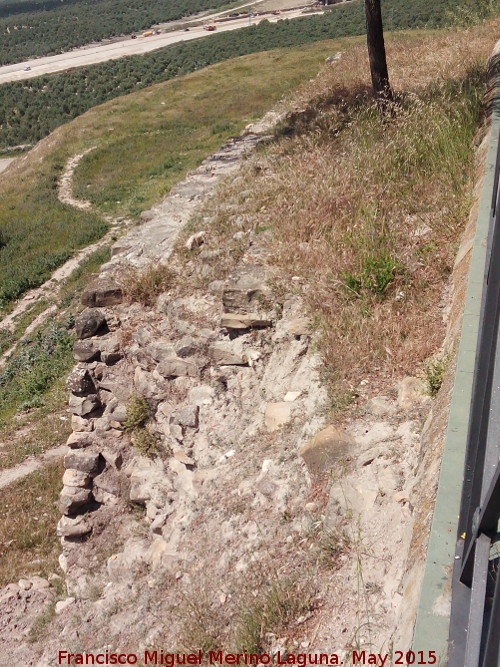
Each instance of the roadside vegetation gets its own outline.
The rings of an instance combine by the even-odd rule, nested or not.
[[[215,34],[192,42],[180,43],[149,53],[76,69],[70,72],[4,84],[0,88],[0,148],[35,143],[57,127],[100,103],[149,86],[155,83],[168,80],[238,56],[284,47],[295,47],[323,40],[365,34],[365,16],[362,2],[353,2],[339,5],[325,15],[293,20],[284,20],[274,24],[264,21],[258,25],[236,31]],[[402,0],[385,0],[384,15],[387,29],[391,30],[442,27],[454,21],[457,6],[470,14],[470,0],[440,0],[430,3],[426,0],[416,0],[410,4]],[[47,29],[44,24],[42,39],[47,39]],[[31,30],[29,44],[33,44],[34,37]]]
[[[87,258],[60,287],[58,294],[51,299],[51,303],[41,300],[41,306],[30,310],[20,318],[10,336],[9,347],[17,342],[17,347],[9,359],[0,368],[0,471],[21,462],[28,456],[41,454],[51,448],[63,444],[70,432],[70,420],[66,408],[67,393],[64,387],[64,379],[74,362],[72,352],[74,339],[73,330],[74,318],[81,309],[80,296],[82,290],[94,273],[109,257],[109,249],[104,248],[98,250]],[[24,330],[42,309],[55,302],[59,305],[57,311],[32,334],[23,336]]]

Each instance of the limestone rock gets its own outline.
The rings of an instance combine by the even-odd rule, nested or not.
[[[154,212],[151,210],[145,210],[140,213],[140,220],[143,222],[148,222],[154,219]]]
[[[235,281],[228,282],[223,291],[222,297],[224,308],[229,312],[244,311],[251,307],[253,301],[258,300],[263,300],[270,290],[262,279],[252,275],[242,275]]]
[[[360,455],[357,460],[358,467],[364,467],[372,463],[372,462],[380,457],[391,455],[389,449],[386,445],[378,445],[367,450]]]
[[[71,394],[68,405],[70,411],[73,415],[83,416],[87,415],[100,406],[100,402],[99,397],[95,394],[90,394],[86,396],[78,396]]]
[[[164,399],[167,394],[166,388],[161,381],[159,383],[152,374],[139,367],[136,367],[134,377],[134,383],[138,393],[147,399],[160,400]]]
[[[290,335],[296,336],[311,335],[312,332],[311,327],[311,322],[309,318],[303,317],[297,317],[287,321],[285,325],[285,329]]]
[[[121,424],[127,420],[127,404],[118,402],[113,406],[109,405],[110,414],[112,421]],[[113,428],[118,428],[118,426],[112,424]]]
[[[66,469],[71,469],[86,473],[88,474],[97,471],[99,459],[99,454],[94,452],[82,451],[75,450],[68,453],[64,458],[64,465]]]
[[[290,402],[283,402],[268,403],[266,407],[264,421],[267,432],[274,432],[290,421],[292,407]]]
[[[173,451],[173,455],[176,460],[182,463],[187,466],[194,466],[196,462],[183,451],[179,449],[174,449]]]
[[[85,362],[90,362],[98,359],[100,355],[100,351],[95,344],[95,342],[89,339],[83,340],[77,340],[74,345],[73,350],[73,354],[74,358],[78,361]]]
[[[75,433],[86,432],[91,432],[93,429],[93,421],[90,419],[86,419],[78,415],[72,414],[71,417],[71,427]],[[72,446],[71,444],[67,446]]]
[[[68,599],[58,601],[55,606],[55,613],[58,615],[62,614],[69,607],[75,603],[75,598],[73,597],[66,598]]]
[[[59,507],[60,511],[64,514],[71,514],[76,512],[89,503],[91,496],[91,492],[89,489],[74,487],[68,487],[64,486],[60,496]]]
[[[121,479],[118,473],[111,468],[107,468],[93,479],[94,486],[112,495],[117,496],[121,495]]]
[[[409,503],[410,501],[410,497],[408,492],[404,491],[399,491],[401,492],[396,492],[393,496],[393,500],[397,501],[396,502],[404,504],[405,503]]]
[[[123,456],[120,450],[116,451],[113,449],[107,448],[102,449],[102,454],[105,460],[109,465],[118,470],[121,469],[123,462]]]
[[[117,363],[121,359],[123,358],[123,353],[121,352],[119,338],[115,335],[113,335],[108,338],[100,340],[98,344],[101,359],[105,364],[110,365]]]
[[[171,489],[171,485],[168,478],[166,477],[163,465],[159,462],[142,458],[134,461],[131,467],[129,498],[131,502],[145,504],[154,498],[158,507],[163,506],[167,494]]]
[[[235,351],[231,342],[220,341],[213,344],[210,349],[210,355],[214,362],[219,365],[247,365],[248,361],[246,356]]]
[[[88,473],[82,471],[71,469],[66,469],[63,476],[63,485],[70,487],[86,487],[90,479]]]
[[[80,537],[88,534],[93,530],[88,520],[82,515],[73,518],[65,516],[61,517],[57,526],[57,535],[61,537]]]
[[[215,390],[209,385],[197,385],[191,388],[188,392],[187,398],[190,403],[196,405],[200,406],[205,405],[212,405],[215,394]]]
[[[121,286],[116,282],[110,278],[98,278],[90,283],[84,290],[81,297],[82,304],[91,308],[115,305],[123,302],[123,294]]]
[[[94,436],[89,432],[72,432],[68,438],[66,443],[69,448],[74,449],[82,449],[88,447],[94,443]]]
[[[345,432],[338,429],[334,426],[330,425],[318,433],[300,450],[300,454],[307,466],[311,474],[318,474],[332,468],[335,464],[353,453],[355,446],[355,442],[353,438]]]
[[[184,358],[192,356],[198,352],[199,352],[199,346],[196,342],[195,339],[190,336],[184,336],[175,346],[175,351],[178,357]]]
[[[172,378],[184,376],[189,377],[198,377],[200,373],[200,370],[197,364],[192,361],[187,361],[177,357],[175,358],[167,359],[159,363],[156,369],[160,375],[166,378]]]
[[[264,328],[272,326],[272,320],[262,319],[257,313],[250,313],[248,314],[225,314],[221,317],[221,321],[220,323],[221,327],[231,330],[244,330],[252,328]]]
[[[395,413],[396,407],[392,401],[386,396],[375,396],[367,401],[364,406],[366,411],[375,416],[381,417],[387,415],[391,415]]]
[[[83,339],[89,338],[99,333],[99,331],[104,330],[106,323],[106,317],[102,311],[95,309],[86,309],[76,318],[75,325],[75,331],[78,338]]]
[[[37,575],[31,577],[32,586],[33,590],[46,590],[50,588],[50,584],[48,580],[44,578]]]
[[[398,392],[398,397],[397,401],[400,408],[404,410],[409,410],[430,400],[428,396],[425,393],[423,380],[415,377],[407,376],[399,383]]]
[[[191,251],[196,248],[200,246],[204,243],[206,233],[205,231],[201,231],[194,234],[189,237],[185,244],[186,248]]]
[[[136,576],[138,568],[143,569],[147,562],[147,554],[146,545],[140,540],[136,538],[130,538],[125,543],[123,552],[111,555],[107,562],[107,569],[109,578],[112,583],[120,584],[133,582]]]
[[[178,410],[175,414],[173,419],[173,423],[183,426],[193,428],[198,428],[198,423],[199,407],[195,405],[192,406],[186,406]]]
[[[95,386],[91,376],[86,366],[82,365],[75,367],[68,376],[65,387],[75,394],[80,395],[95,393]]]
[[[150,343],[146,346],[146,352],[154,361],[159,362],[167,358],[175,358],[176,354],[174,346],[167,340],[163,340],[155,340]]]

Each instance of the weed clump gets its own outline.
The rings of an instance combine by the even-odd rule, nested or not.
[[[234,641],[238,651],[243,651],[249,653],[261,653],[265,651],[267,641],[266,636],[270,633],[278,635],[288,627],[300,616],[311,610],[313,606],[313,590],[308,582],[298,582],[291,579],[281,579],[277,578],[266,591],[261,591],[258,598],[250,604],[246,602],[240,607],[239,620],[236,626]]]
[[[432,398],[436,397],[442,385],[449,363],[449,355],[429,360],[425,366],[425,374],[426,386],[428,395]]]
[[[332,529],[324,533],[318,543],[319,555],[319,560],[320,564],[330,568],[335,567],[338,563],[339,556],[347,552],[351,549],[352,545],[351,539],[346,531],[341,529]]]
[[[127,414],[125,422],[123,423],[124,429],[128,432],[132,432],[137,429],[144,427],[151,414],[151,410],[149,405],[143,396],[138,395],[132,396],[127,405]]]
[[[362,261],[360,269],[356,274],[349,272],[343,272],[341,275],[343,282],[349,293],[357,296],[361,296],[368,293],[378,298],[383,298],[386,294],[389,287],[397,275],[403,273],[403,267],[399,262],[387,254],[380,255],[369,255]]]
[[[132,443],[141,454],[150,458],[157,456],[159,452],[160,441],[158,437],[146,428],[151,416],[151,408],[143,396],[137,395],[132,396],[127,405],[127,413],[125,422],[123,424],[124,430],[131,435]]]
[[[152,264],[143,270],[133,269],[129,269],[126,274],[122,277],[121,281],[126,298],[131,302],[138,302],[147,307],[153,306],[158,296],[172,287],[175,283],[175,273],[164,264],[154,265]]]

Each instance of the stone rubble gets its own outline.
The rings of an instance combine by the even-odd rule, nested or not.
[[[128,303],[120,281],[121,271],[168,260],[179,225],[189,220],[201,188],[211,187],[226,156],[223,150],[215,162],[207,162],[195,174],[194,192],[181,183],[166,201],[143,215],[144,224],[114,244],[111,260],[81,295],[85,308],[75,321],[74,368],[67,380],[72,432],[68,437],[59,507],[62,515],[56,529],[63,549],[59,561],[65,576],[66,598],[57,600],[53,587],[30,580],[0,590],[0,636],[17,617],[12,604],[29,595],[56,603],[53,634],[40,651],[26,648],[15,658],[37,667],[49,666],[61,644],[92,650],[112,642],[128,644],[136,652],[161,638],[173,647],[184,627],[178,601],[202,598],[200,591],[217,591],[210,613],[221,606],[226,616],[238,595],[234,587],[273,565],[287,576],[317,561],[322,542],[349,529],[354,537],[335,558],[333,570],[317,573],[325,591],[341,576],[345,584],[343,609],[335,609],[334,600],[324,599],[297,624],[303,646],[337,652],[346,615],[356,617],[356,558],[348,551],[363,548],[355,534],[374,547],[374,559],[366,565],[366,575],[378,593],[370,600],[381,619],[375,637],[386,643],[401,608],[398,586],[411,533],[413,484],[419,460],[419,428],[426,400],[419,379],[408,378],[379,397],[361,388],[358,415],[349,425],[327,422],[328,397],[318,375],[322,362],[314,347],[315,330],[301,300],[298,277],[278,300],[270,286],[275,276],[261,248],[242,231],[235,232],[245,251],[228,274],[207,273],[207,260],[218,259],[221,250],[210,248],[209,220],[203,221],[205,231],[191,236],[182,251],[190,253],[190,268],[205,280],[207,287],[162,293],[152,308]],[[315,639],[307,639],[309,619],[317,627]],[[31,622],[27,597],[23,633]],[[275,647],[287,639],[275,637]],[[238,157],[244,149],[235,142]],[[232,221],[238,227],[237,210]]]

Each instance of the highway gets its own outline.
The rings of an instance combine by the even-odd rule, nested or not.
[[[24,80],[43,75],[59,72],[78,67],[99,63],[132,55],[139,55],[156,50],[175,43],[197,39],[213,34],[204,30],[203,25],[194,25],[187,31],[182,29],[135,39],[130,37],[110,43],[103,43],[84,47],[61,54],[26,61],[0,67],[0,84],[12,81]],[[291,19],[303,16],[302,9],[284,11],[278,15],[271,14],[262,16],[247,17],[217,24],[216,33],[230,31],[257,24],[263,20],[267,20],[274,23],[285,18]],[[323,14],[319,10],[316,14]]]

